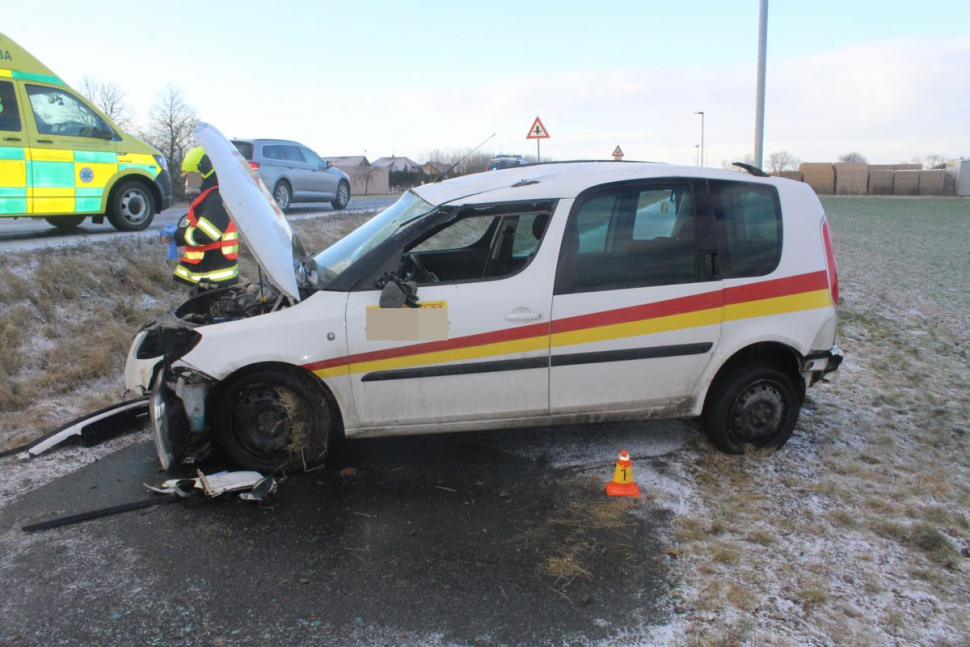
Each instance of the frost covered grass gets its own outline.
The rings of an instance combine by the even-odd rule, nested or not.
[[[132,338],[141,325],[159,313],[172,309],[185,298],[189,289],[172,281],[173,261],[166,261],[166,247],[159,241],[134,236],[128,241],[117,237],[108,243],[49,248],[0,257],[0,388],[0,450],[24,443],[74,418],[121,400],[124,395],[123,365]],[[308,250],[323,249],[374,214],[342,213],[292,223]],[[243,246],[240,267],[242,279],[255,279],[258,271],[251,255]]]
[[[682,614],[675,622],[682,632],[675,645],[830,645],[964,645],[970,633],[970,592],[967,576],[970,541],[970,381],[966,347],[970,325],[970,201],[955,199],[830,198],[823,200],[835,237],[842,290],[840,343],[848,354],[844,365],[827,383],[811,388],[793,439],[780,452],[731,457],[718,454],[698,437],[680,457],[697,494],[694,507],[676,520],[674,541]]]

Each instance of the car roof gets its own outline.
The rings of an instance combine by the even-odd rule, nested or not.
[[[298,142],[290,140],[259,138],[252,139],[242,138],[234,138],[230,141],[235,142],[258,143],[271,143],[290,144],[300,146],[306,146]]]
[[[603,184],[614,182],[668,178],[687,178],[718,179],[779,185],[791,181],[773,177],[763,178],[736,171],[693,166],[680,166],[646,162],[584,161],[536,164],[512,167],[486,173],[476,173],[441,182],[416,187],[413,191],[423,199],[435,205],[450,203],[463,204],[478,204],[511,201],[574,198],[587,189]]]

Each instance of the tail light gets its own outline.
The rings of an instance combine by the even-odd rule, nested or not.
[[[838,307],[839,299],[838,276],[836,262],[829,228],[826,218],[822,219],[821,229],[825,251],[828,279],[834,307]]]
[[[260,166],[259,162],[251,161],[249,163],[251,167],[255,170],[259,170]]]

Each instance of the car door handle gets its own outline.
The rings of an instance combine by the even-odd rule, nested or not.
[[[529,321],[542,319],[543,313],[517,309],[506,315],[505,319],[509,321]]]
[[[38,138],[37,143],[51,144],[54,143],[53,140],[43,139],[39,139]]]
[[[12,141],[17,142],[21,141],[21,138],[15,137],[4,137],[3,140],[6,141]]]

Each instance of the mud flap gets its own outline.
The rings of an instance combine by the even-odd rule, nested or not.
[[[167,385],[165,379],[165,367],[161,366],[155,376],[149,405],[156,448],[162,468],[167,471],[181,459],[189,445],[191,434],[189,424],[182,401]]]

